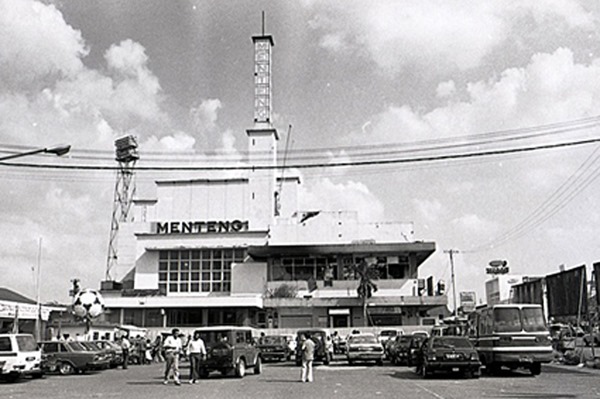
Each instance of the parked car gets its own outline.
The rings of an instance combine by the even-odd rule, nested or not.
[[[418,357],[417,366],[417,372],[425,378],[438,371],[444,372],[461,373],[469,377],[479,378],[481,374],[481,364],[478,353],[467,337],[448,336],[435,336],[426,340],[423,344]]]
[[[89,370],[95,370],[107,368],[108,360],[98,351],[89,350],[82,346],[80,342],[70,341],[44,341],[40,343],[45,371],[53,372],[55,371],[63,375],[72,374],[76,372],[85,372]]]
[[[92,341],[97,345],[107,351],[109,355],[109,367],[114,368],[123,364],[123,351],[120,345],[114,342],[106,340],[99,340],[97,341]]]
[[[279,361],[290,360],[292,353],[288,345],[287,340],[285,336],[270,335],[262,337],[259,341],[258,346],[260,351],[262,359],[266,361],[271,360]]]
[[[409,363],[410,344],[414,337],[407,335],[398,335],[392,340],[388,340],[388,346],[386,347],[388,359],[395,365],[408,365]]]
[[[102,346],[93,341],[79,341],[78,343],[84,347],[87,350],[91,352],[95,352],[99,353],[100,357],[100,361],[105,363],[105,367],[109,367],[110,365],[112,354]]]
[[[234,373],[236,377],[240,378],[244,377],[248,368],[253,368],[254,375],[262,373],[262,358],[256,340],[256,330],[250,327],[228,326],[220,326],[218,327],[203,327],[196,330],[204,342],[207,350],[207,357],[201,366],[201,377],[206,379],[211,371],[218,371],[225,375]]]
[[[384,351],[382,344],[377,339],[374,334],[366,333],[361,334],[356,334],[349,336],[347,344],[347,360],[351,365],[358,361],[374,361],[379,365],[383,365]]]
[[[327,366],[331,360],[331,355],[327,346],[327,339],[329,332],[325,329],[314,328],[312,329],[302,329],[297,331],[296,340],[297,344],[296,348],[295,359],[296,365],[300,366],[302,357],[301,352],[300,338],[303,334],[308,339],[312,339],[315,343],[314,362],[321,362]]]
[[[43,376],[41,351],[38,348],[35,340],[33,336],[29,334],[0,334],[0,378],[13,383],[23,376],[29,375],[35,378]]]

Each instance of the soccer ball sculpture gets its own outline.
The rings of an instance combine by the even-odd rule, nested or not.
[[[83,289],[76,294],[73,303],[73,313],[78,317],[89,320],[100,316],[104,311],[104,301],[100,293],[92,289]]]

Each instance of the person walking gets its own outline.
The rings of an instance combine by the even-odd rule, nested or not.
[[[204,342],[200,336],[200,332],[196,331],[194,334],[187,347],[187,353],[190,363],[190,377],[189,384],[195,384],[200,378],[201,362],[205,359],[206,355],[206,350]]]
[[[313,363],[314,357],[315,343],[310,336],[301,335],[301,363],[302,361],[301,380],[303,382],[313,382]]]
[[[122,335],[120,338],[120,344],[122,351],[123,361],[122,366],[123,370],[128,368],[129,356],[129,352],[131,347],[131,343],[129,341],[126,335]]]
[[[153,360],[157,363],[162,363],[164,360],[163,353],[163,349],[162,336],[158,335],[155,340],[152,348],[153,356]]]
[[[179,358],[183,345],[177,328],[174,328],[171,335],[170,335],[164,340],[163,347],[165,354],[166,363],[163,384],[167,385],[171,374],[176,385],[180,385],[179,372]]]

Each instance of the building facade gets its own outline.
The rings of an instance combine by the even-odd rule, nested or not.
[[[118,263],[113,269],[114,279],[102,283],[101,290],[106,303],[105,321],[151,328],[185,327],[215,325],[250,325],[263,328],[346,327],[369,325],[415,325],[437,317],[427,312],[447,304],[446,295],[426,295],[425,280],[419,278],[418,268],[435,250],[435,243],[416,240],[412,223],[390,222],[361,223],[357,211],[299,210],[297,204],[301,179],[297,176],[278,172],[277,144],[280,137],[271,120],[271,55],[274,42],[270,35],[253,36],[255,52],[254,81],[255,90],[253,127],[246,130],[248,142],[248,158],[236,177],[207,175],[192,179],[155,181],[156,195],[151,198],[135,198],[132,205],[132,220],[120,224],[118,242]],[[363,320],[365,303],[356,294],[359,278],[357,265],[366,265],[377,271],[377,291],[366,302],[367,320]]]

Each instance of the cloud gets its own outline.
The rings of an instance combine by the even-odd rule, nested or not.
[[[217,99],[204,99],[197,107],[193,107],[190,111],[190,115],[192,119],[193,124],[196,131],[202,133],[206,131],[209,132],[213,132],[217,127],[218,112],[222,107],[221,101]]]
[[[372,127],[369,138],[376,142],[418,141],[433,138],[452,137],[521,127],[542,125],[571,120],[598,114],[600,103],[600,59],[595,59],[589,65],[575,63],[572,50],[561,48],[552,53],[539,53],[532,56],[528,65],[522,68],[510,68],[502,72],[498,78],[467,83],[465,87],[455,90],[467,99],[463,101],[450,101],[445,105],[428,111],[414,110],[406,105],[393,105],[372,119]]]
[[[544,30],[544,22],[556,26],[556,20],[563,22],[566,29],[579,29],[588,30],[594,27],[594,17],[575,1],[563,1],[535,2],[520,0],[493,2],[421,0],[405,1],[383,0],[375,2],[349,0],[341,2],[330,1],[320,2],[307,1],[303,4],[315,13],[309,26],[321,33],[320,46],[334,52],[343,52],[353,56],[359,54],[371,60],[382,69],[393,74],[400,72],[405,66],[425,66],[429,69],[462,70],[478,67],[489,53],[506,40],[514,40],[514,26],[526,17],[530,17],[536,22],[525,26],[528,31]]]
[[[384,208],[382,202],[371,192],[365,184],[359,182],[349,181],[342,183],[336,183],[328,178],[314,180],[310,180],[300,187],[299,192],[299,209],[311,210],[334,211],[358,211],[359,219],[364,222],[384,221]]]
[[[42,87],[50,79],[72,77],[82,70],[83,65],[80,59],[89,53],[80,32],[67,25],[61,13],[52,5],[47,5],[31,0],[12,1],[8,0],[0,0],[0,68],[0,91],[6,90],[17,91],[29,91]]]

